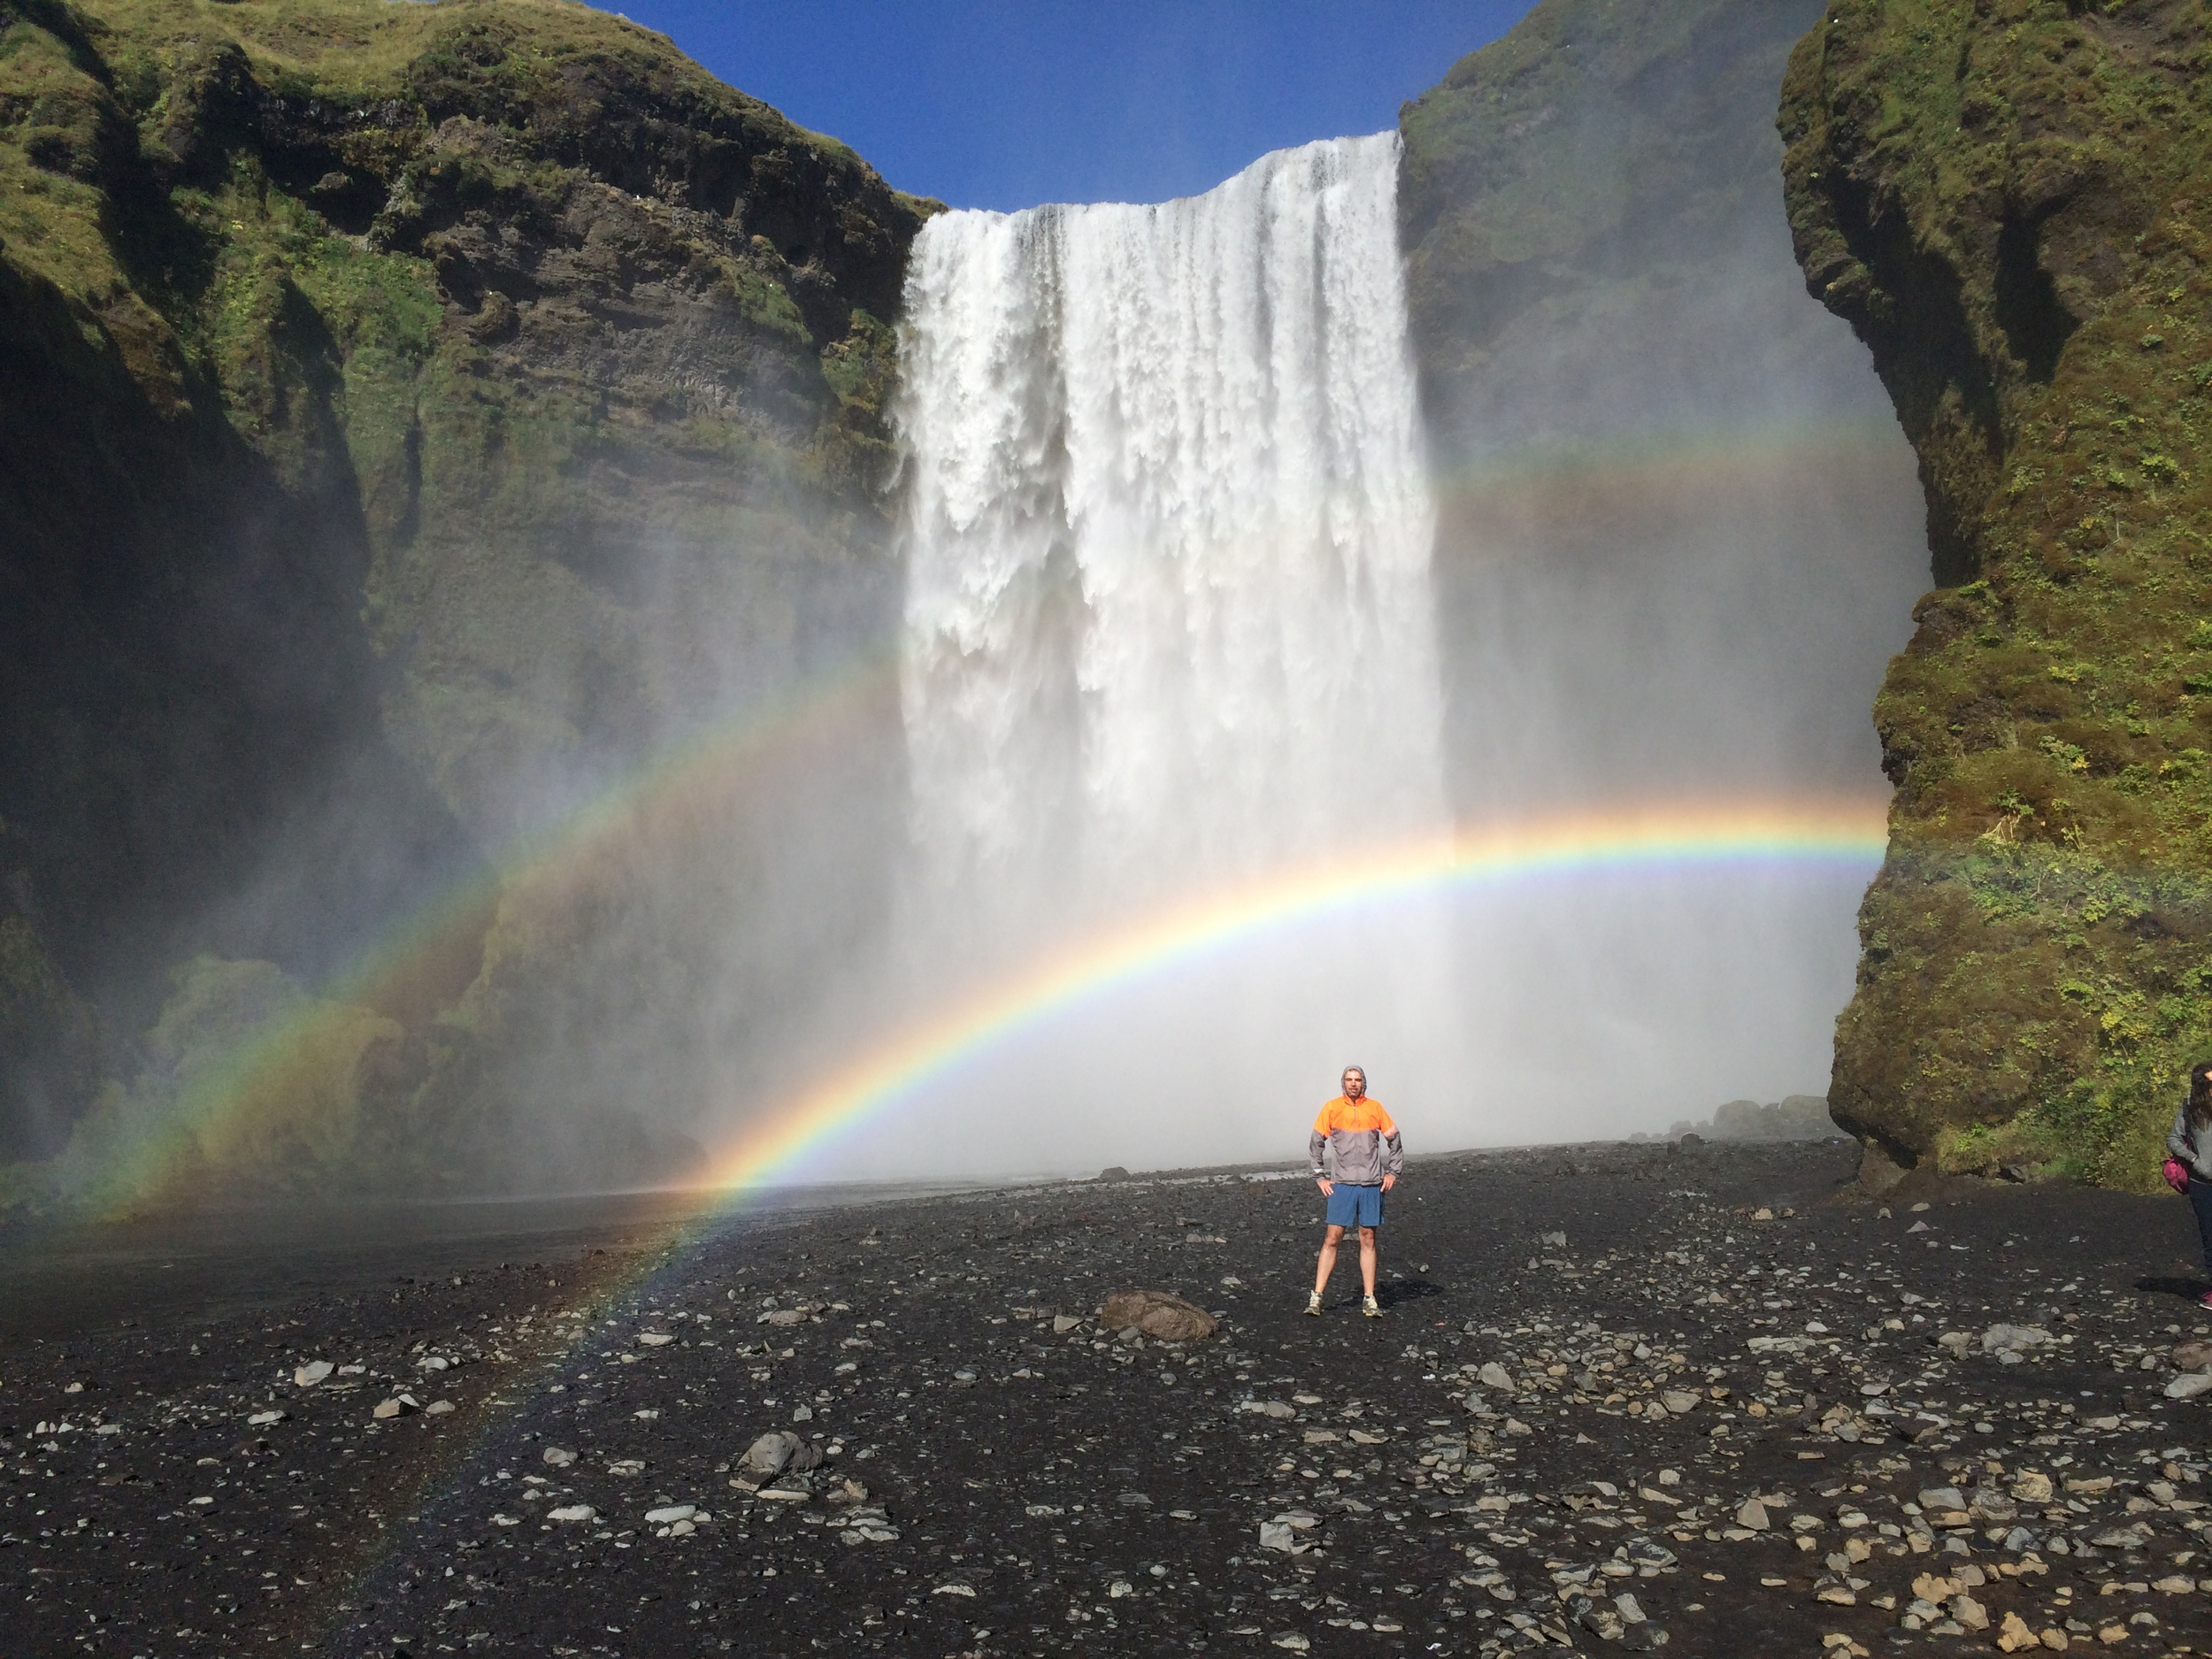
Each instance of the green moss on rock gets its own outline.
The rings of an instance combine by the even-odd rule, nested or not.
[[[263,961],[307,987],[506,850],[550,810],[612,787],[695,725],[742,717],[880,636],[895,613],[884,409],[906,248],[932,204],[894,192],[849,150],[718,82],[650,30],[561,0],[0,1],[0,571],[25,598],[0,614],[0,796],[43,903],[23,944],[128,1032],[169,1018],[175,963]],[[261,1164],[198,1134],[193,1159],[292,1186],[334,1178],[368,1122],[407,1125],[412,1153],[463,1182],[495,1178],[497,1152],[436,1056],[488,1075],[543,1034],[526,1021],[477,1021],[471,1044],[428,1045],[435,1009],[417,997],[400,1022],[420,1072],[363,1095],[342,1080],[383,1037],[380,1009],[334,1016],[328,1081],[308,1083],[330,1134],[256,1106],[280,1150]],[[505,939],[490,904],[439,1005],[450,1008],[480,961],[538,985],[572,1013],[609,984],[592,926],[602,895],[574,888],[575,918]],[[664,918],[662,969],[685,963],[739,918],[704,903]],[[595,1157],[629,1148],[664,1170],[656,1134],[602,1097]],[[124,1093],[143,1122],[159,1089],[142,1078]],[[768,856],[762,841],[698,856]]]
[[[1809,287],[1866,340],[1920,459],[1937,580],[1875,710],[1895,795],[1889,856],[1863,906],[1859,989],[1839,1025],[1832,1101],[1839,1118],[1901,1159],[1974,1169],[2016,1162],[2126,1187],[2155,1182],[2157,1144],[2188,1063],[2212,1054],[2212,773],[2211,488],[2206,449],[2212,221],[2205,194],[2212,112],[2205,11],[2174,0],[2102,4],[1848,0],[1832,7],[1794,53],[1781,111],[1790,221]]]

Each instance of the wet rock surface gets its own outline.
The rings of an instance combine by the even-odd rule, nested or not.
[[[305,1647],[339,1653],[1486,1653],[1536,1650],[1738,1655],[1983,1651],[2202,1652],[2212,1647],[2203,1398],[2169,1398],[2212,1325],[2187,1297],[2191,1225],[2182,1204],[2071,1188],[1905,1186],[1877,1204],[1840,1197],[1853,1148],[1771,1147],[1600,1147],[1416,1160],[1390,1210],[1379,1321],[1358,1317],[1356,1278],[1341,1266],[1325,1318],[1303,1317],[1321,1202],[1303,1179],[1138,1179],[713,1223],[453,1275],[315,1289],[275,1310],[0,1340],[0,1579],[10,1652],[173,1655]],[[1184,1344],[1100,1322],[1109,1295],[1135,1287],[1172,1292],[1218,1322],[1213,1336]]]

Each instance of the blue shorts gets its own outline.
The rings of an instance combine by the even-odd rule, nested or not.
[[[1384,1217],[1384,1192],[1379,1184],[1360,1185],[1335,1182],[1326,1202],[1325,1222],[1329,1225],[1376,1227],[1381,1225]]]

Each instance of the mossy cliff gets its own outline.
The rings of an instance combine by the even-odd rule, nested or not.
[[[675,880],[571,879],[551,895],[480,882],[520,833],[606,789],[699,722],[740,718],[886,634],[898,603],[882,491],[890,451],[881,414],[906,249],[930,205],[896,194],[851,152],[713,80],[656,34],[558,0],[0,1],[0,1157],[50,1155],[88,1113],[115,1120],[180,1065],[200,1010],[246,1001],[297,1020],[299,1000],[399,918],[442,903],[447,940],[334,1029],[335,1087],[444,1180],[470,1182],[501,1163],[524,1179],[620,1178],[662,1155],[607,1160],[610,1141],[654,1139],[619,1097],[639,1094],[635,1051],[564,1067],[595,1017],[687,974],[756,892],[792,819],[761,804],[721,817],[733,841],[687,826],[646,849]],[[513,1147],[520,1123],[476,1086],[523,1056],[590,1148]],[[717,984],[724,1032],[776,1017],[809,968],[803,949],[752,979]],[[888,801],[889,734],[881,718],[845,746],[849,820]],[[367,1138],[302,1133],[281,1160],[291,1185],[354,1179]],[[818,918],[818,949],[865,922],[864,880]]]
[[[2073,1173],[2116,1186],[2149,1185],[2186,1064],[2212,1054],[2212,81],[2205,8],[2194,1],[1840,0],[1795,50],[1781,105],[1789,219],[1809,288],[1865,340],[1919,458],[1937,588],[1916,608],[1917,630],[1883,685],[1875,715],[1895,795],[1888,856],[1863,905],[1858,991],[1839,1025],[1832,1108],[1893,1163]]]

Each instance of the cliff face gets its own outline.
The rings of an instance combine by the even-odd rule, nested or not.
[[[1876,705],[1886,769],[1897,786],[1888,859],[1863,905],[1858,991],[1839,1025],[1832,1099],[1836,1117],[1899,1162],[2067,1171],[2119,1186],[2149,1183],[2186,1064],[2211,1052],[2212,933],[2212,504],[2202,438],[2212,415],[2212,334],[2206,329],[2212,219],[2205,193],[2212,100],[2204,11],[2178,0],[1959,4],[1852,2],[1830,8],[1793,56],[1781,113],[1790,223],[1809,288],[1866,341],[1918,456],[1938,582]]]
[[[1924,577],[1906,452],[1856,342],[1803,296],[1784,228],[1771,108],[1791,45],[1820,12],[1813,0],[1546,0],[1503,40],[1461,61],[1440,86],[1404,109],[1401,211],[1411,318],[1444,498],[1436,561],[1461,806],[1473,814],[1577,797],[1864,788],[1875,757],[1862,711]]]
[[[1441,495],[1435,572],[1455,804],[1473,820],[1673,803],[1723,812],[1741,803],[1811,810],[1883,790],[1867,709],[1928,577],[1912,458],[1861,344],[1805,293],[1788,240],[1771,113],[1792,44],[1820,12],[1806,0],[1549,0],[1404,111],[1401,208],[1412,319]],[[1470,986],[1470,1025],[1494,1023],[1501,1053],[1545,1033],[1551,1061],[1517,1091],[1609,1133],[1673,1115],[1663,1102],[1814,1090],[1829,1065],[1833,1014],[1850,989],[1856,893],[1841,881],[1752,877],[1716,886],[1663,872],[1624,888],[1580,882],[1498,922],[1480,948],[1498,971]]]
[[[800,831],[787,804],[718,799],[719,836],[679,823],[552,887],[514,880],[513,842],[605,792],[696,726],[740,720],[888,634],[898,603],[882,493],[889,450],[880,415],[906,248],[930,205],[897,196],[849,151],[710,79],[657,35],[557,0],[449,0],[449,4],[0,0],[0,1157],[50,1155],[75,1128],[158,1115],[204,1041],[293,1002],[407,916],[435,915],[443,936],[332,1028],[322,1091],[455,1180],[454,1146],[490,1150],[515,1127],[477,1085],[528,1058],[542,1104],[585,1121],[578,1148],[539,1148],[521,1179],[618,1178],[664,1155],[614,1098],[697,1087],[664,1068],[641,1085],[634,1049],[570,1064],[603,1015],[698,968]],[[879,703],[808,782],[860,843],[878,833],[889,800],[895,711]],[[722,1034],[776,1016],[810,968],[805,949],[716,988]],[[295,1135],[284,1179],[310,1186],[344,1169],[350,1142],[326,1125]],[[826,953],[868,919],[864,879],[830,895],[808,938]],[[675,1047],[665,1022],[631,1041]]]

